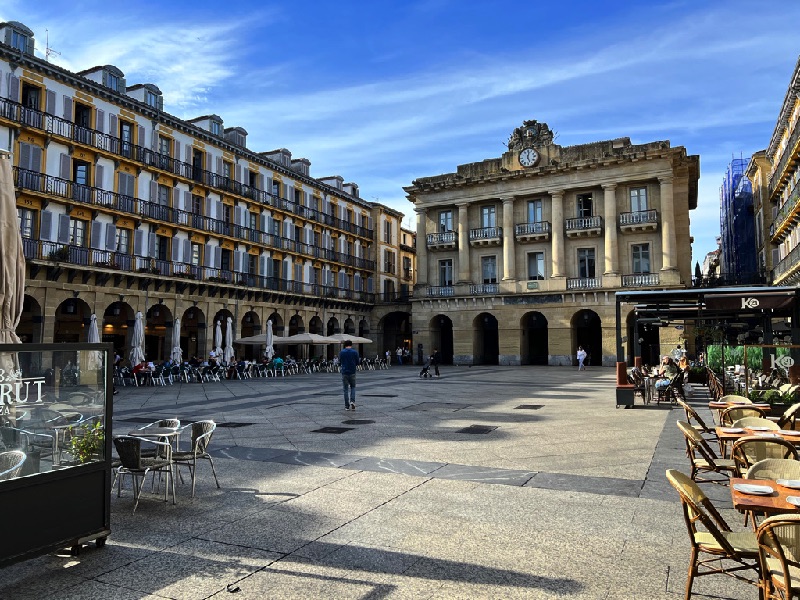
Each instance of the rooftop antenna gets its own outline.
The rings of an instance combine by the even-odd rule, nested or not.
[[[61,53],[53,49],[49,45],[49,30],[46,29],[46,47],[45,58],[48,63],[52,55],[61,56]]]

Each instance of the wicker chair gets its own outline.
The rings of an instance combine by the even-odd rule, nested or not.
[[[717,439],[716,431],[708,426],[693,407],[688,404],[685,400],[676,397],[676,401],[679,406],[684,409],[688,422],[698,431],[702,434],[711,437],[715,442]]]
[[[765,600],[787,600],[800,596],[800,563],[798,559],[800,555],[800,515],[795,514],[779,515],[768,518],[759,526],[756,536],[758,545],[762,587]]]
[[[776,421],[780,429],[795,429],[797,417],[800,416],[800,403],[797,403],[790,406]]]
[[[726,483],[717,479],[698,479],[698,473],[716,473],[728,479],[732,473],[736,473],[736,463],[731,459],[719,458],[699,432],[688,423],[683,421],[678,421],[677,425],[682,432],[686,441],[687,455],[691,462],[692,467],[690,476],[693,481],[703,482]]]
[[[720,415],[720,426],[731,426],[734,422],[746,417],[755,417],[766,418],[766,413],[763,409],[753,406],[731,406],[722,411]]]
[[[729,402],[737,404],[752,404],[752,402],[749,398],[735,394],[728,394],[720,397],[716,402]]]
[[[199,421],[186,425],[185,428],[191,427],[191,449],[187,451],[177,451],[173,453],[173,460],[178,467],[183,464],[189,467],[192,483],[192,498],[195,494],[195,487],[197,463],[198,459],[209,461],[216,484],[217,488],[220,488],[213,461],[207,450],[216,427],[215,421],[206,420],[204,421]]]
[[[740,575],[741,571],[753,570],[758,574],[758,546],[755,535],[752,531],[733,532],[726,522],[696,483],[684,474],[676,470],[666,470],[666,478],[679,494],[691,544],[691,555],[685,593],[686,600],[691,599],[693,582],[696,577],[712,574],[724,574],[758,586],[758,581]],[[708,558],[702,557],[709,554]]]
[[[24,463],[26,459],[26,455],[23,451],[16,450],[0,452],[0,481],[16,478],[19,475]]]
[[[800,461],[793,459],[770,458],[758,462],[752,465],[748,470],[745,477],[749,479],[767,479],[771,480],[784,479],[800,480]]]
[[[180,419],[161,419],[138,428],[141,431],[152,427],[180,429],[181,424]],[[141,450],[141,455],[144,457],[154,457],[158,451],[161,456],[165,457],[165,452],[163,448],[147,448]]]
[[[745,477],[753,465],[766,459],[791,459],[795,461],[800,460],[796,447],[790,442],[781,438],[767,438],[756,436],[748,436],[741,438],[734,443],[731,454],[740,477]],[[800,462],[797,462],[798,470],[800,470]]]
[[[168,493],[171,482],[173,502],[175,505],[175,483],[172,475],[171,444],[164,442],[149,440],[131,436],[117,436],[113,440],[121,464],[115,470],[115,477],[112,487],[119,481],[118,496],[121,495],[121,487],[122,479],[125,475],[129,475],[133,478],[134,500],[133,512],[135,513],[146,477],[151,473],[165,473],[166,479],[164,501],[168,502]],[[143,457],[141,447],[143,443],[157,446],[156,457]],[[141,484],[137,484],[140,476],[142,480]]]
[[[780,429],[777,423],[768,419],[757,417],[744,417],[733,422],[730,426],[737,428],[759,428],[763,427],[775,431]]]

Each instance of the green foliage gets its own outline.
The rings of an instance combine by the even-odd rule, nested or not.
[[[90,461],[94,455],[98,454],[104,443],[104,430],[102,425],[99,421],[91,425],[87,424],[82,426],[79,432],[71,438],[70,442],[72,455],[77,459],[79,463],[84,463]]]

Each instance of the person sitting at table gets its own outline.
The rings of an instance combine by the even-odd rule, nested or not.
[[[144,380],[145,374],[151,371],[150,367],[148,365],[145,361],[141,361],[133,367],[132,372],[134,376],[137,380],[138,384],[142,384]]]
[[[660,392],[668,387],[672,380],[679,372],[678,366],[670,356],[664,355],[662,359],[662,363],[657,374],[661,378],[655,384],[656,390]]]

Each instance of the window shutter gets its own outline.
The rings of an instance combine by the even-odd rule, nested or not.
[[[183,203],[179,210],[190,212],[192,208],[192,196],[190,191],[183,191]]]
[[[137,126],[138,131],[137,138],[137,145],[143,148],[147,147],[146,146],[146,137],[145,128],[142,126]]]
[[[152,202],[157,202],[158,198],[158,185],[156,181],[151,180],[149,187],[149,200]]]
[[[242,179],[242,170],[240,165],[236,163],[234,172],[235,174],[235,180],[240,183],[241,183]]]
[[[265,189],[265,178],[264,174],[260,173],[259,173],[257,177],[257,181],[258,189],[262,191],[266,190]]]
[[[368,277],[367,280],[367,292],[372,294],[374,286],[373,277]]]
[[[65,214],[59,214],[58,235],[58,242],[64,244],[69,243],[70,235],[70,219],[69,215]]]
[[[221,220],[219,221],[223,220],[224,216],[223,204],[221,200],[215,202],[215,211],[216,219]]]
[[[273,180],[271,177],[267,177],[266,180],[266,184],[265,191],[271,196],[273,192]]]
[[[234,206],[234,223],[237,225],[243,225],[243,211],[242,207],[238,206]]]
[[[32,146],[28,144],[20,142],[20,151],[19,168],[23,170],[32,170],[30,164],[31,162]]]
[[[40,228],[39,235],[42,240],[49,241],[53,241],[53,214],[51,211],[43,210],[40,216]]]
[[[31,153],[29,165],[30,170],[37,172],[41,172],[42,154],[42,148],[35,146],[31,146]]]
[[[192,250],[191,241],[188,239],[183,239],[183,251],[182,262],[187,264],[191,263],[192,257]]]
[[[105,112],[100,109],[96,109],[96,122],[95,129],[101,133],[105,133]]]
[[[206,196],[206,200],[205,215],[210,218],[214,218],[214,204],[211,198]]]
[[[211,244],[206,244],[204,251],[204,266],[211,268],[213,264],[214,248]]]
[[[103,181],[104,169],[102,165],[98,164],[95,168],[95,187],[103,189]]]
[[[179,161],[181,156],[180,153],[180,142],[176,139],[174,140],[173,141],[173,155],[172,153],[173,158],[174,158]]]
[[[236,250],[234,254],[234,270],[239,273],[243,273],[244,252]]]
[[[274,268],[274,263],[271,257],[270,256],[266,256],[266,277],[270,278],[275,277]]]
[[[259,275],[262,277],[266,277],[267,269],[267,261],[268,259],[266,255],[261,255],[259,258]]]
[[[69,155],[65,153],[61,153],[60,158],[59,175],[61,179],[67,180],[71,180],[70,171],[71,163]]]
[[[308,192],[304,192],[304,205],[308,208],[312,207],[311,206],[311,194]]]
[[[155,152],[157,152],[158,148],[158,137],[159,137],[155,129],[153,129],[152,131],[151,129],[150,142],[150,149]]]
[[[111,113],[108,118],[109,122],[109,134],[114,137],[118,137],[119,132],[118,125],[118,118],[116,114]]]
[[[47,89],[46,92],[46,113],[55,116],[56,91]]]
[[[220,269],[221,267],[221,260],[222,248],[218,246],[215,248],[215,252],[214,261],[215,259],[214,265],[216,269]]]
[[[96,221],[92,221],[91,228],[91,241],[90,248],[100,250],[104,248],[103,247],[105,241],[103,238],[103,223]]]
[[[219,155],[216,159],[216,174],[218,175],[222,175],[224,171],[223,170],[223,158]]]
[[[136,230],[134,233],[134,254],[141,257],[146,255],[144,252],[144,231],[140,230]]]
[[[106,225],[105,238],[105,249],[112,252],[116,251],[116,226],[110,223]]]
[[[182,210],[181,203],[181,190],[175,186],[172,191],[172,196],[173,208],[177,210]]]
[[[205,159],[204,166],[205,170],[206,170],[210,172],[212,171],[212,160],[211,153],[206,151],[205,155]]]
[[[242,220],[243,218],[242,225],[245,227],[250,228],[251,224],[251,214],[248,208],[243,208],[243,215]]]
[[[146,256],[152,257],[156,257],[156,233],[149,233],[148,238],[148,252]]]
[[[173,238],[172,242],[172,249],[171,256],[172,262],[177,263],[182,262],[180,256],[182,247],[181,240],[177,238]]]
[[[15,102],[19,102],[20,100],[19,78],[10,73],[8,75],[8,93],[9,99]]]
[[[189,143],[185,147],[185,162],[190,165],[192,164],[192,147]]]
[[[372,217],[368,217],[368,228],[369,230],[373,230],[373,219]]]
[[[271,215],[267,215],[266,219],[267,227],[266,231],[271,234],[274,234],[274,220]]]
[[[63,98],[63,118],[68,121],[72,121],[72,98],[65,95]]]
[[[263,233],[268,231],[267,226],[267,216],[265,213],[261,213],[260,216],[260,229]]]

